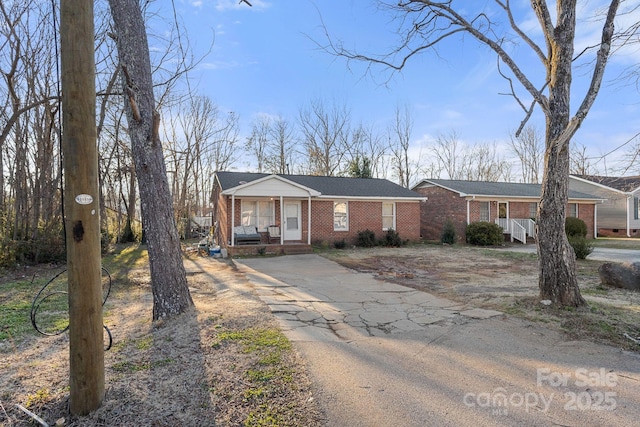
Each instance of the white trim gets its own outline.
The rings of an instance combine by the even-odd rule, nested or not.
[[[390,228],[394,230],[397,230],[396,225],[397,224],[396,220],[397,216],[396,203],[394,202],[382,202],[381,205],[381,218],[383,219],[385,218],[384,211],[384,205],[387,204],[391,204],[392,208],[392,225]],[[382,221],[383,223],[382,231],[387,231],[390,229],[384,227],[384,221]]]
[[[333,230],[338,232],[342,232],[349,231],[349,202],[340,200],[341,201],[334,201],[333,203],[332,214]],[[336,228],[335,220],[336,216],[336,210],[335,212],[336,204],[337,203],[344,203],[345,205],[346,217],[345,222],[346,220],[346,227],[344,228]]]

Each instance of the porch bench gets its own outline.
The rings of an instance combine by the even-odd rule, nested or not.
[[[257,232],[257,228],[254,226],[237,226],[233,228],[234,234],[234,239],[235,245],[252,244],[261,244],[261,235]]]

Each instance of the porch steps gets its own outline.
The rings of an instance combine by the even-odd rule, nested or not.
[[[275,244],[247,245],[243,245],[231,247],[226,247],[230,256],[247,256],[270,255],[284,255],[305,254],[309,254],[313,253],[313,246],[301,243],[294,243],[285,245]]]
[[[309,254],[313,253],[313,247],[309,245],[305,244],[292,244],[290,245],[285,245],[281,246],[283,253],[287,255],[302,254]]]

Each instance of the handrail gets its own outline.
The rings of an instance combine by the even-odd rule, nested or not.
[[[527,229],[522,225],[515,219],[511,221],[512,230],[511,235],[511,242],[515,241],[514,240],[514,239],[526,244]]]
[[[510,226],[509,228],[510,221],[506,218],[495,218],[495,223],[500,226],[503,230],[503,232],[507,234],[510,233]]]
[[[525,218],[527,219],[512,219],[512,221],[514,221],[525,228],[528,236],[536,237],[535,232],[535,221],[529,218]]]

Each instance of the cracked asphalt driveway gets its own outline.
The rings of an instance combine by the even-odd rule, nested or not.
[[[316,395],[328,426],[495,426],[599,425],[616,426],[634,425],[640,417],[640,357],[635,353],[626,352],[607,346],[578,341],[567,341],[563,336],[540,325],[508,317],[499,312],[470,307],[423,292],[377,279],[373,274],[355,272],[317,255],[292,256],[235,260],[239,270],[245,274],[256,292],[278,318],[285,333],[307,361],[311,377],[316,385]]]

